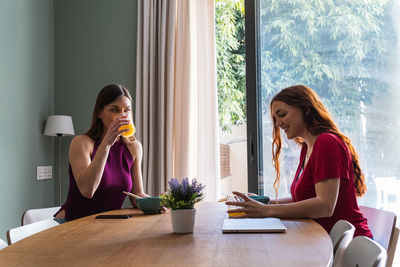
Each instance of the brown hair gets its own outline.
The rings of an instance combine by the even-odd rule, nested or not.
[[[112,84],[103,88],[99,93],[96,100],[95,106],[93,111],[91,125],[89,129],[85,134],[95,141],[97,142],[101,140],[103,136],[104,132],[104,126],[101,119],[98,117],[105,106],[113,102],[117,99],[123,96],[127,97],[132,103],[132,98],[128,90],[124,87],[120,85],[116,84]],[[122,137],[125,143],[129,144],[134,142],[135,138],[133,136],[128,138]],[[133,119],[133,112],[131,116]]]
[[[304,85],[293,85],[282,90],[276,95],[273,98],[270,105],[271,115],[273,123],[273,141],[272,146],[273,164],[276,171],[276,176],[274,184],[274,188],[276,193],[280,182],[279,157],[282,143],[281,141],[280,130],[272,114],[272,103],[275,101],[283,102],[289,105],[297,107],[303,110],[303,116],[309,132],[314,135],[318,135],[322,133],[331,133],[336,135],[344,141],[349,149],[352,157],[354,172],[354,178],[356,194],[358,196],[364,195],[367,189],[365,183],[365,179],[360,167],[358,155],[349,138],[342,134],[332,119],[328,111],[321,101],[318,95],[310,88]],[[299,144],[303,143],[301,138],[296,137],[295,142]]]

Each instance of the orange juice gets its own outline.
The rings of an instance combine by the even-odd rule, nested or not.
[[[130,130],[122,133],[120,134],[125,137],[130,137],[134,135],[136,131],[134,124],[131,122],[127,125],[122,125],[119,129],[119,130],[128,129]]]
[[[227,201],[232,202],[241,202],[242,200],[242,199],[235,195],[228,195],[227,200]],[[232,213],[228,213],[229,218],[235,217],[247,214],[244,212],[234,212]],[[239,206],[229,205],[228,208],[228,210],[232,210],[241,208]]]
[[[243,212],[236,212],[234,213],[228,213],[229,217],[235,217],[247,214]]]

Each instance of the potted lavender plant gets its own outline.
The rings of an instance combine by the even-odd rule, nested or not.
[[[183,178],[181,182],[177,178],[172,178],[168,183],[169,187],[168,191],[160,196],[162,205],[166,206],[171,208],[171,218],[173,230],[174,233],[189,233],[193,232],[194,225],[195,221],[195,215],[196,211],[194,207],[194,204],[200,201],[204,198],[203,191],[205,186],[200,183],[195,179],[193,179],[190,184],[188,178]]]

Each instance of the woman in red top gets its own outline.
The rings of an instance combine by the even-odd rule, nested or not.
[[[305,85],[296,85],[284,89],[273,98],[270,105],[271,115],[274,123],[273,136],[273,161],[276,172],[276,178],[274,184],[275,191],[279,182],[280,177],[279,164],[279,157],[281,149],[281,142],[280,129],[284,130],[288,139],[292,139],[302,146],[299,165],[291,187],[291,197],[272,201],[266,205],[251,199],[239,192],[232,192],[245,200],[244,203],[226,202],[227,205],[243,206],[241,208],[227,212],[246,212],[242,217],[267,217],[290,218],[311,218],[318,222],[329,233],[335,223],[339,220],[347,220],[356,227],[355,236],[363,235],[372,238],[372,235],[365,218],[358,207],[356,196],[363,196],[366,191],[365,180],[360,168],[357,154],[349,138],[342,134],[332,119],[316,93]]]

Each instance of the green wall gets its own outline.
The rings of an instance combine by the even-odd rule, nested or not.
[[[29,208],[36,208],[52,206],[54,198],[54,179],[36,181],[36,165],[53,165],[53,139],[43,135],[46,117],[54,112],[53,37],[53,0],[0,0],[0,158],[0,238],[6,240],[5,233],[7,229],[20,226],[22,212]]]
[[[47,116],[53,114],[72,115],[76,135],[85,132],[89,126],[92,110],[98,91],[107,84],[118,83],[125,85],[134,96],[136,65],[136,0],[0,0],[0,169],[0,238],[6,239],[5,233],[7,229],[19,226],[22,213],[27,209],[58,205],[58,181],[57,177],[58,147],[52,137],[43,136],[43,132]],[[72,137],[63,137],[62,142],[62,171],[63,201],[65,201],[68,189],[68,148]],[[37,165],[53,165],[53,179],[36,181],[36,169]]]
[[[101,88],[112,83],[120,83],[129,89],[133,97],[134,91],[136,68],[136,1],[130,0],[67,0],[54,0],[54,21],[55,95],[55,113],[60,114],[67,114],[72,116],[76,134],[83,134],[89,127],[96,97]],[[69,179],[68,172],[68,149],[71,138],[63,138],[62,153],[63,162],[62,167],[62,198],[64,202],[68,192]],[[58,201],[58,181],[55,180],[55,196]],[[56,146],[56,156],[58,150]]]

